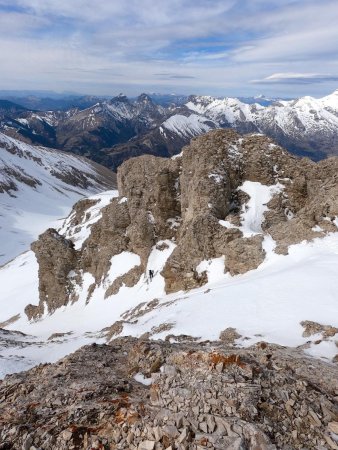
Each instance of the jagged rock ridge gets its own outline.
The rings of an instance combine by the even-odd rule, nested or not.
[[[104,286],[106,297],[116,293],[122,285],[134,286],[146,269],[150,253],[155,248],[162,250],[170,248],[170,254],[161,273],[164,278],[166,293],[192,289],[209,281],[205,263],[220,258],[225,272],[235,275],[257,268],[265,259],[267,245],[273,244],[276,253],[287,253],[289,245],[322,236],[331,231],[336,231],[337,201],[337,172],[338,160],[334,158],[317,163],[292,156],[262,135],[247,135],[242,137],[232,130],[216,130],[192,141],[179,157],[168,159],[144,156],[126,161],[118,171],[119,196],[101,211],[101,218],[90,227],[90,236],[75,248],[55,231],[48,230],[33,247],[39,262],[40,305],[32,316],[32,308],[28,308],[31,318],[41,315],[45,307],[50,312],[76,299],[76,283],[81,284],[82,273],[90,273],[94,281],[88,292],[87,302],[96,286]],[[112,257],[125,253],[133,255],[135,262],[127,272],[120,274],[111,284],[107,280],[107,274],[112,268]],[[77,210],[84,211],[79,203],[63,231],[67,238],[74,236],[71,224]],[[55,262],[44,258],[44,254],[55,254]],[[51,263],[57,270],[54,276],[50,269]]]

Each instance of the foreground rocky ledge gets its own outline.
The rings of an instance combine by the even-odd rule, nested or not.
[[[32,450],[37,449],[134,449],[145,450],[162,449],[179,450],[212,448],[233,450],[312,449],[338,449],[338,366],[307,358],[298,350],[262,343],[247,349],[228,347],[222,342],[197,343],[182,335],[177,343],[120,338],[107,345],[86,346],[55,364],[41,365],[27,372],[8,376],[0,383],[0,449]]]

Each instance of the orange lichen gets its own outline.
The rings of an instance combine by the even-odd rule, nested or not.
[[[120,408],[115,414],[115,423],[120,424],[126,422],[130,425],[131,425],[138,421],[139,417],[140,417],[137,411],[132,410],[134,411],[127,410],[124,408]]]
[[[116,411],[114,417],[115,423],[120,424],[126,422],[130,424],[134,424],[139,418],[140,416],[137,411],[130,409],[131,405],[128,395],[124,394],[119,398],[115,399],[111,401],[116,407]]]
[[[241,360],[240,356],[235,354],[232,354],[228,356],[223,355],[216,352],[214,352],[210,354],[209,358],[211,366],[214,368],[220,363],[221,363],[225,366],[230,365],[236,365],[242,368],[246,367],[245,366],[245,365]]]
[[[207,446],[209,442],[207,438],[205,437],[204,437],[199,440],[199,444],[203,446]]]

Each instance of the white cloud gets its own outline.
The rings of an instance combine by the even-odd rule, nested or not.
[[[255,84],[313,84],[315,83],[338,82],[338,75],[327,74],[313,73],[276,73],[259,80],[252,80],[251,82]]]
[[[29,87],[53,89],[77,89],[83,92],[104,93],[113,90],[120,91],[123,85],[131,88],[134,83],[139,91],[146,87],[157,89],[220,94],[254,94],[255,85],[260,84],[277,95],[303,94],[311,86],[311,94],[336,88],[338,69],[338,51],[336,44],[338,37],[338,4],[336,0],[282,0],[157,0],[130,0],[126,3],[119,0],[57,0],[0,0],[0,40],[1,68],[0,89],[13,89]],[[168,72],[168,77],[155,75]],[[316,74],[319,66],[321,73]]]

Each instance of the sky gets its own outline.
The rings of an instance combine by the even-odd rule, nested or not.
[[[338,0],[93,0],[0,0],[0,90],[38,90],[71,91],[85,94],[112,95],[121,92],[131,95],[147,92],[214,95],[221,96],[250,96],[260,94],[271,96],[294,97],[306,95],[324,96],[338,88]]]

